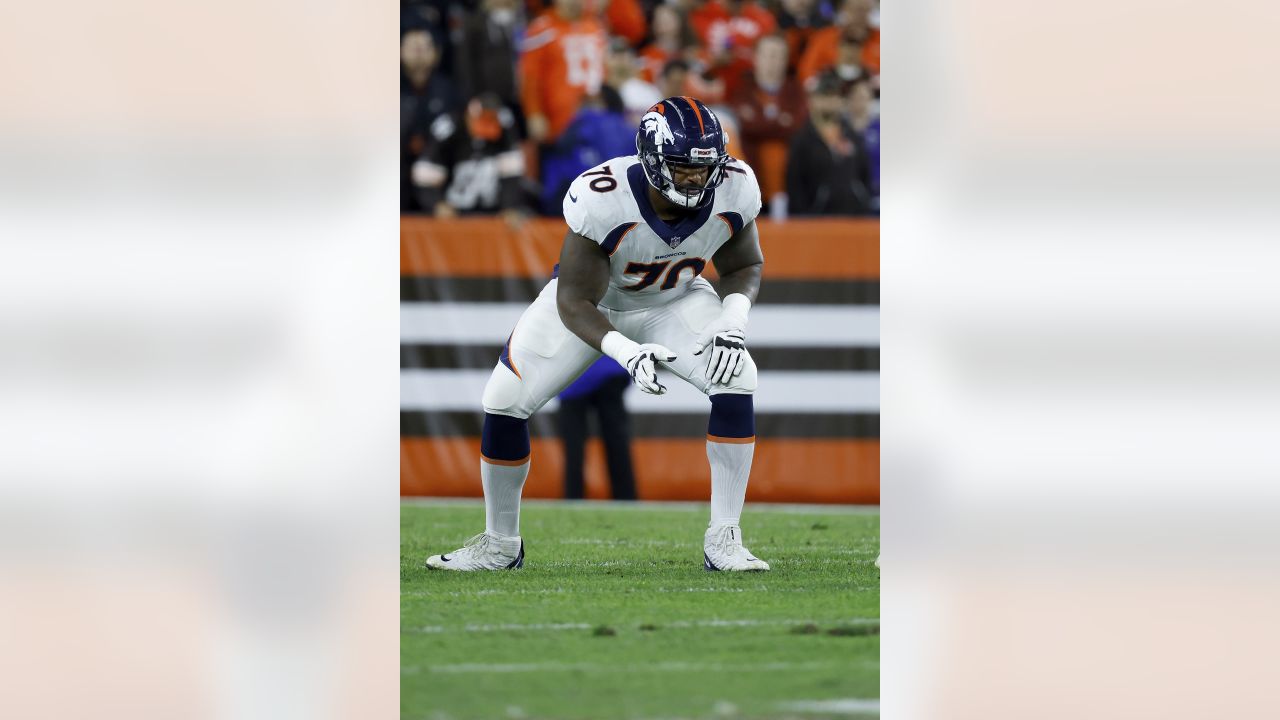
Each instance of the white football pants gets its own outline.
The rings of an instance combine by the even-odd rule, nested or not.
[[[553,278],[518,320],[508,343],[507,356],[512,368],[499,361],[484,390],[483,401],[485,412],[523,418],[529,417],[574,381],[601,355],[565,327],[558,314],[556,299],[558,280]],[[694,344],[703,328],[718,317],[721,311],[721,300],[708,281],[698,277],[681,296],[663,305],[628,311],[599,308],[619,332],[638,343],[655,343],[665,346],[677,354],[677,360],[659,369],[680,377],[706,394],[732,393],[751,394],[757,387],[757,368],[748,354],[743,371],[727,385],[712,386],[704,374],[712,353],[710,346],[700,355],[694,355]]]

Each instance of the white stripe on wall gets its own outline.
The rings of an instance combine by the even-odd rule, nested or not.
[[[766,305],[752,309],[748,331],[748,346],[789,346],[856,347],[879,346],[879,306],[783,305]],[[505,341],[526,306],[518,303],[401,303],[401,343],[497,344]]]
[[[766,412],[879,412],[879,372],[826,372],[761,371],[755,401],[756,410]],[[402,410],[450,410],[481,411],[480,400],[491,370],[475,369],[402,369],[399,400]],[[664,396],[651,396],[633,388],[627,391],[625,398],[629,410],[639,413],[702,412],[708,409],[708,401],[701,392],[668,373],[661,373],[662,382],[669,388]],[[545,409],[555,409],[554,399]]]

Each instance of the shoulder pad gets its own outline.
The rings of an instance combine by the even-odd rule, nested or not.
[[[748,164],[734,158],[725,167],[726,176],[721,188],[727,191],[727,205],[734,211],[742,215],[744,223],[748,223],[758,215],[762,207],[761,191],[754,172]]]
[[[624,189],[627,180],[625,166],[611,160],[583,172],[571,184],[562,202],[565,221],[573,232],[600,243],[604,242],[606,235],[618,222],[623,213],[621,202],[626,196]]]

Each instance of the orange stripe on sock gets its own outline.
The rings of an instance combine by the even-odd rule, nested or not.
[[[700,133],[705,135],[705,129],[700,111],[694,101],[690,98],[686,96],[681,97],[686,100],[694,111],[700,126]]]
[[[510,466],[518,466],[523,465],[529,462],[531,456],[526,456],[522,459],[518,460],[503,460],[490,458],[486,456],[480,455],[483,461],[493,465]]]
[[[755,435],[748,438],[731,438],[716,436],[707,433],[706,439],[710,442],[732,444],[750,444],[755,442]]]

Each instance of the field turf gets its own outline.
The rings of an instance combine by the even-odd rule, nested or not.
[[[879,572],[873,563],[879,548],[879,516],[875,509],[748,507],[742,520],[745,545],[774,568],[769,573],[717,573],[703,571],[701,544],[707,518],[707,505],[524,502],[521,525],[527,556],[522,571],[457,573],[425,569],[426,556],[453,550],[485,526],[480,502],[403,502],[401,509],[401,716],[409,720],[680,718],[847,718],[879,714]]]

